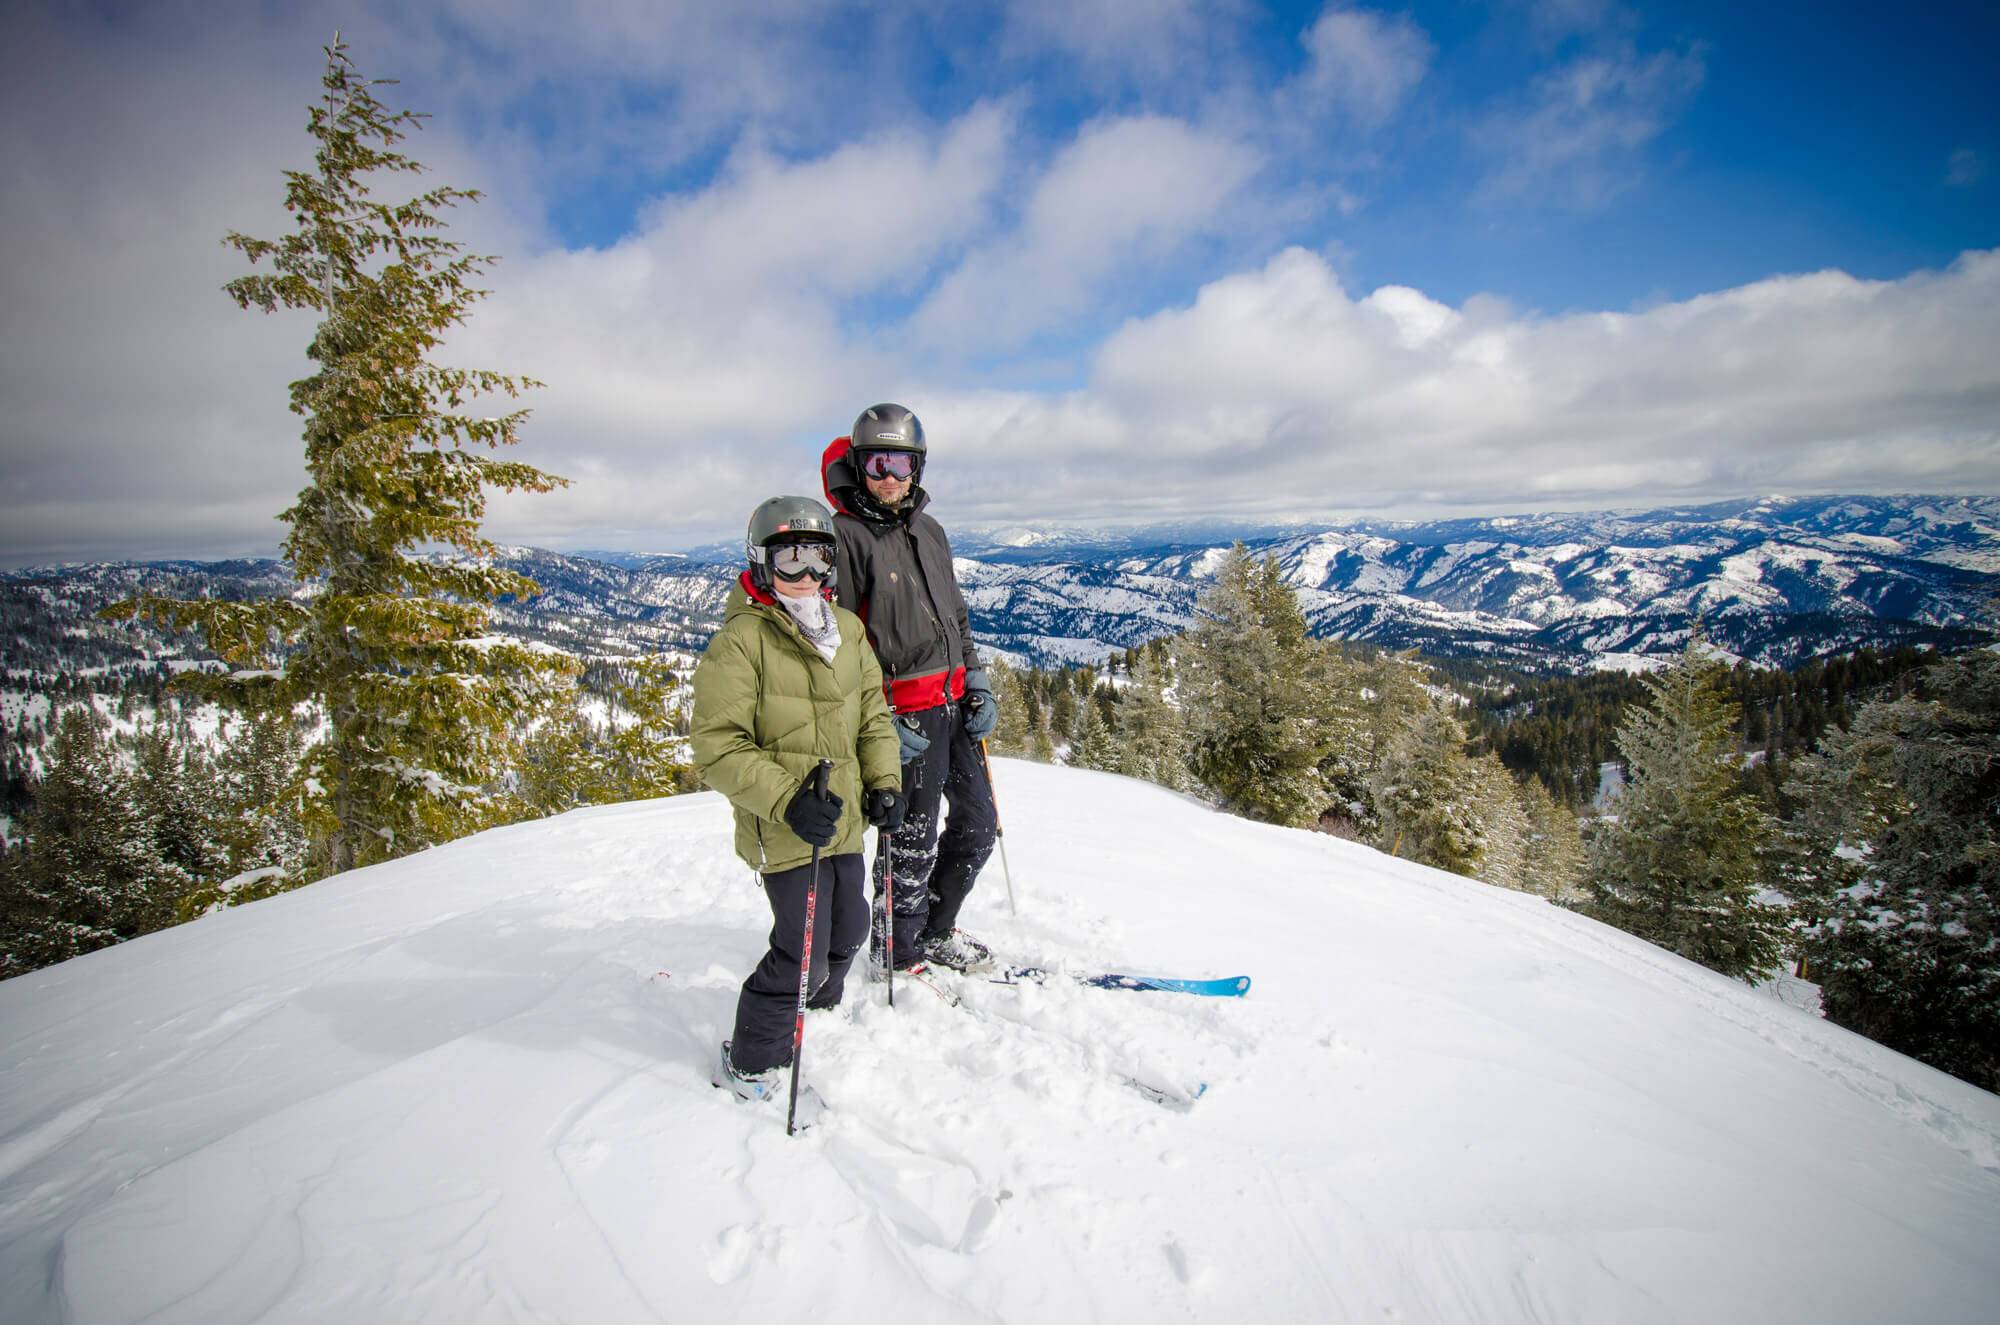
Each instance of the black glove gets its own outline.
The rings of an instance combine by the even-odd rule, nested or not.
[[[965,683],[966,690],[963,700],[963,724],[969,737],[977,743],[990,735],[997,723],[998,716],[997,703],[986,674],[982,669],[967,672]]]
[[[897,831],[903,823],[907,810],[907,800],[900,792],[886,789],[877,789],[867,792],[864,802],[866,819],[869,824],[890,833]]]
[[[815,795],[809,779],[798,791],[784,810],[784,821],[795,834],[811,846],[823,848],[831,844],[836,836],[843,802],[839,797],[829,792],[824,798]]]

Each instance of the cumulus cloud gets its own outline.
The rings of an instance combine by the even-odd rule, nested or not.
[[[1947,270],[1872,282],[1835,272],[1776,278],[1642,312],[1530,317],[1483,299],[1452,309],[1404,287],[1352,297],[1320,256],[1293,248],[1261,267],[1208,284],[1192,304],[1129,324],[1103,346],[1086,388],[1053,398],[979,396],[953,402],[928,423],[941,436],[970,431],[953,483],[989,518],[1137,519],[1170,511],[1329,518],[1358,511],[1532,509],[1764,491],[1994,491],[2000,475],[2000,379],[1993,352],[2000,325],[2000,252],[1969,253]]]

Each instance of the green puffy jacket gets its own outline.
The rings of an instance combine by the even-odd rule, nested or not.
[[[754,870],[768,874],[809,862],[813,849],[784,823],[783,811],[823,757],[833,762],[828,788],[843,801],[838,834],[824,854],[853,853],[863,848],[863,789],[902,790],[899,744],[885,700],[880,669],[859,617],[836,607],[841,641],[831,665],[809,644],[786,610],[768,595],[754,590],[746,574],[729,597],[723,629],[711,640],[695,672],[691,738],[695,763],[702,778],[735,806],[735,850]]]

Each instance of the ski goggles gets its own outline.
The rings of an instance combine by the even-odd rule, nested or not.
[[[867,451],[860,456],[860,463],[863,474],[870,479],[883,479],[892,478],[902,480],[912,479],[919,468],[919,459],[915,454],[905,451]]]
[[[769,565],[773,574],[789,582],[799,580],[809,575],[822,583],[831,575],[834,566],[835,552],[833,545],[824,543],[787,543],[771,546],[768,550]]]

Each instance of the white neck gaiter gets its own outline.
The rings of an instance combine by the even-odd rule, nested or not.
[[[808,596],[795,598],[780,594],[773,594],[792,617],[806,638],[828,663],[832,663],[840,641],[838,624],[831,605],[818,592]]]

